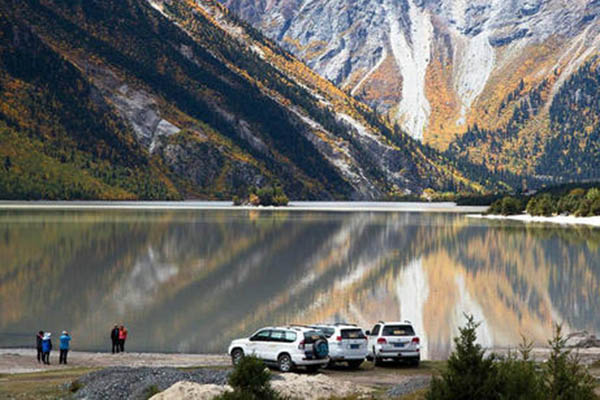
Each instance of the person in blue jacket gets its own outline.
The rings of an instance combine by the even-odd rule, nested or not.
[[[63,331],[61,336],[60,337],[60,345],[59,347],[60,351],[59,364],[67,364],[67,356],[70,346],[71,337],[68,333],[67,331]]]
[[[51,334],[50,332],[46,332],[43,337],[42,342],[42,360],[45,364],[49,365],[50,363],[49,358],[50,360],[50,353],[52,349]]]

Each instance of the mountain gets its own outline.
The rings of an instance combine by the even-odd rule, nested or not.
[[[420,194],[425,190],[479,192],[498,185],[498,180],[475,168],[464,173],[460,164],[416,141],[320,76],[214,1],[126,0],[0,0],[0,137],[1,145],[0,193],[3,198],[83,199],[149,199],[214,198],[227,199],[250,186],[281,184],[292,199],[377,199]]]
[[[600,177],[598,144],[597,99],[597,55],[600,48],[600,0],[478,0],[474,1],[456,0],[223,0],[226,5],[334,83],[400,124],[410,135],[443,151],[448,150],[447,156],[483,165],[494,171],[507,171],[554,181]]]

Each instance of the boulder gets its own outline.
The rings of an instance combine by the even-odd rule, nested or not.
[[[211,400],[216,397],[221,395],[226,392],[232,391],[232,387],[225,385],[226,386],[211,384],[199,384],[192,382],[182,381],[176,383],[166,390],[151,397],[151,400]]]

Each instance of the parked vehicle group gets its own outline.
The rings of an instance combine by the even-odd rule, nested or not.
[[[365,331],[356,325],[345,323],[263,327],[247,338],[233,340],[227,350],[235,366],[245,356],[253,356],[263,360],[266,364],[277,368],[284,373],[297,368],[304,368],[308,371],[315,371],[321,368],[344,364],[350,369],[358,369],[365,360],[372,361],[378,366],[387,361],[407,362],[414,366],[418,366],[420,362],[420,340],[410,321],[388,322],[380,321],[370,330]]]

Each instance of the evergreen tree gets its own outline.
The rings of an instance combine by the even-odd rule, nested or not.
[[[467,322],[466,326],[459,329],[461,335],[454,339],[455,348],[448,360],[447,368],[440,379],[434,378],[426,398],[430,400],[458,400],[481,399],[498,399],[497,368],[494,354],[486,358],[484,349],[476,341],[477,337],[476,330],[480,324],[476,323],[472,315],[465,315]]]

